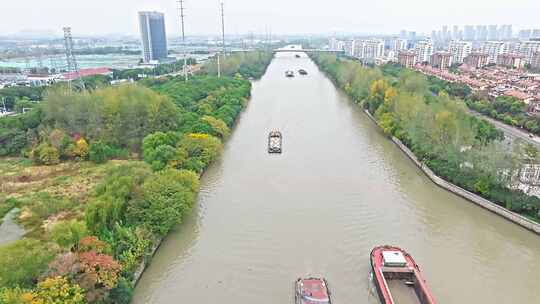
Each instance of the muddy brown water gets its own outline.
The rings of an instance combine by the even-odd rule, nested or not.
[[[436,186],[426,178],[400,150],[382,134],[364,114],[319,71],[308,57],[297,58],[291,53],[281,53],[276,56],[263,78],[254,83],[251,101],[241,116],[220,160],[214,163],[203,176],[197,208],[165,240],[136,287],[133,303],[192,303],[269,304],[293,302],[293,280],[302,275],[319,275],[327,278],[335,303],[379,303],[370,283],[369,253],[373,246],[384,244],[398,245],[410,252],[420,267],[438,303],[540,303],[540,237]],[[283,132],[283,155],[267,154],[267,135],[272,128]],[[284,77],[285,70],[302,68],[308,71],[308,76]]]

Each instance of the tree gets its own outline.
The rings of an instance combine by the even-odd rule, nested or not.
[[[216,136],[222,139],[223,139],[227,138],[230,134],[230,130],[225,122],[219,119],[207,115],[202,117],[201,120],[209,125],[212,131],[212,135]]]
[[[151,173],[148,167],[143,163],[136,163],[138,164],[123,165],[108,171],[107,176],[101,183],[96,186],[95,195],[91,200],[88,206],[85,214],[86,226],[94,233],[100,235],[113,229],[117,223],[123,223],[125,220],[125,214],[128,202],[136,198],[139,192],[139,188],[145,180]]]
[[[153,175],[147,179],[141,187],[142,197],[139,199],[131,201],[128,210],[128,221],[133,225],[142,225],[148,228],[152,232],[161,235],[167,234],[176,224],[180,223],[182,218],[187,211],[190,210],[195,200],[195,195],[198,188],[198,177],[192,172],[184,170],[166,169]]]
[[[222,144],[220,140],[207,134],[195,133],[185,135],[178,144],[179,147],[185,149],[189,155],[185,163],[184,168],[200,173],[207,166],[218,156],[222,148]],[[201,164],[201,166],[193,167],[192,164]]]
[[[49,264],[49,269],[46,275],[50,278],[64,277],[68,278],[85,290],[85,298],[87,302],[92,303],[97,302],[99,303],[108,297],[109,291],[116,286],[121,268],[121,265],[111,256],[105,253],[107,250],[107,245],[103,242],[99,241],[95,236],[82,238],[79,243],[77,252],[70,252],[58,255],[53,262]]]

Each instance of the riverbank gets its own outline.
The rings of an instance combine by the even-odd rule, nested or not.
[[[332,80],[341,89],[370,112],[385,134],[400,140],[418,159],[422,159],[422,164],[447,182],[467,192],[462,194],[458,189],[454,189],[466,198],[473,194],[493,204],[497,204],[498,208],[487,207],[488,209],[508,211],[506,218],[511,218],[520,223],[530,230],[539,230],[537,226],[540,213],[540,201],[537,197],[529,196],[518,190],[510,189],[508,185],[511,181],[512,175],[501,174],[501,169],[518,167],[525,152],[521,146],[515,147],[511,151],[499,142],[500,132],[488,123],[469,114],[468,110],[461,100],[452,98],[443,92],[437,95],[430,94],[428,82],[417,73],[406,71],[399,75],[399,79],[387,79],[379,68],[363,68],[356,62],[334,56],[325,56],[319,55],[312,58]]]
[[[187,83],[182,79],[149,80],[144,83],[159,95],[155,94],[170,111],[166,113],[158,112],[153,121],[165,122],[174,120],[171,125],[154,128],[141,122],[146,132],[133,132],[133,143],[137,145],[129,156],[131,160],[122,162],[107,161],[106,154],[101,141],[89,139],[90,144],[80,142],[85,154],[72,162],[56,160],[47,166],[36,166],[29,160],[18,160],[12,164],[6,162],[0,168],[5,168],[0,186],[1,196],[7,200],[16,198],[21,208],[19,219],[24,218],[23,224],[29,220],[32,228],[25,238],[0,247],[0,260],[14,260],[22,246],[27,252],[29,247],[40,253],[40,262],[38,266],[31,265],[30,258],[24,257],[10,267],[0,264],[0,298],[7,293],[23,287],[33,293],[43,279],[61,277],[77,288],[84,288],[83,295],[88,303],[128,303],[132,290],[165,237],[193,208],[199,188],[199,178],[210,163],[217,159],[235,121],[249,99],[251,86],[247,80],[240,78],[199,76]],[[98,273],[111,278],[106,285],[97,280],[89,282],[83,280],[85,273],[84,263],[94,263]],[[103,168],[102,174],[82,186],[74,180],[86,181],[94,168]],[[55,265],[64,263],[65,255],[73,256],[69,262],[78,265],[56,271]],[[15,268],[27,268],[29,272],[14,278],[11,274]],[[118,94],[108,102],[120,101],[127,94]],[[55,183],[50,192],[44,193],[45,186]],[[24,190],[30,197],[15,196]],[[42,139],[44,143],[55,142],[48,137]],[[88,158],[103,164],[81,161]],[[131,123],[135,117],[122,117]],[[98,255],[99,261],[92,261],[94,255]],[[47,100],[48,106],[57,100]],[[73,134],[72,129],[66,129],[67,134]],[[55,155],[68,155],[62,151]],[[120,89],[132,88],[124,85]],[[132,130],[126,125],[125,130]]]
[[[294,53],[278,53],[262,79],[253,84],[252,95],[220,157],[203,175],[196,206],[180,225],[166,237],[138,284],[131,304],[193,303],[260,304],[291,303],[291,283],[298,277],[311,274],[324,276],[333,287],[335,303],[354,303],[360,299],[367,304],[377,304],[381,302],[370,291],[368,254],[376,244],[398,244],[412,252],[420,263],[435,296],[440,303],[534,303],[540,296],[540,290],[534,286],[540,279],[540,238],[536,235],[433,184],[366,118],[364,113],[306,57],[296,58]],[[267,151],[267,135],[271,129],[279,129],[285,137],[283,154],[269,155]],[[309,74],[304,77],[286,78],[283,73],[289,69],[305,69]],[[472,270],[475,276],[464,276]]]
[[[503,217],[508,220],[529,230],[538,234],[540,234],[540,224],[532,221],[527,218],[520,215],[498,205],[458,186],[447,181],[437,175],[428,167],[420,161],[418,159],[410,149],[400,140],[392,135],[391,139],[401,151],[407,155],[413,162],[434,184],[484,208]],[[381,131],[384,131],[374,117],[366,110],[363,111],[369,118],[373,122],[378,126]]]

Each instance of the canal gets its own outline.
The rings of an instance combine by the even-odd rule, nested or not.
[[[308,57],[296,58],[292,53],[279,53],[262,79],[254,83],[251,101],[241,116],[220,160],[214,163],[203,176],[198,204],[193,213],[166,238],[135,290],[133,303],[183,303],[272,304],[293,302],[293,282],[298,276],[319,275],[328,279],[335,303],[379,303],[370,284],[369,254],[372,247],[381,244],[399,245],[410,252],[419,264],[438,303],[540,303],[540,237],[487,211],[435,186],[390,142],[356,106],[328,80]],[[283,155],[267,154],[267,134],[274,128],[283,132]],[[310,75],[284,78],[285,69],[306,69]]]

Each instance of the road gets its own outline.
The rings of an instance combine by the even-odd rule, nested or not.
[[[534,135],[531,137],[529,132],[519,128],[508,125],[492,118],[472,110],[469,110],[470,113],[475,116],[483,119],[493,124],[497,128],[503,132],[504,132],[505,136],[510,137],[508,138],[514,139],[518,138],[523,140],[535,146],[540,149],[540,137]]]

